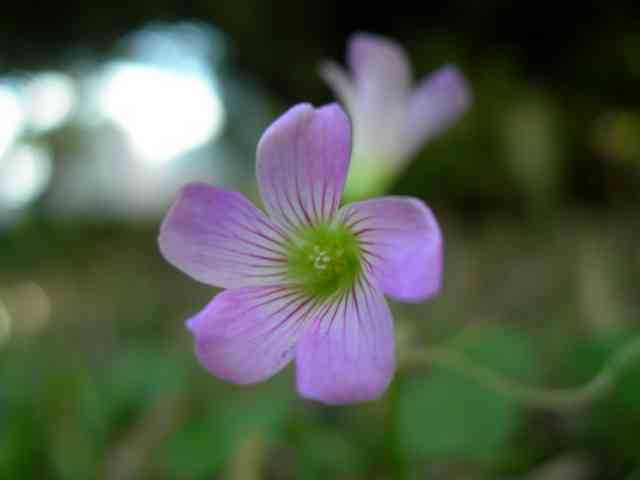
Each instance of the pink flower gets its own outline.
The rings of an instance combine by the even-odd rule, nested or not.
[[[432,297],[440,289],[442,265],[442,239],[440,229],[429,208],[417,198],[388,197],[339,206],[350,160],[351,132],[349,121],[342,109],[335,104],[316,109],[308,104],[297,105],[284,114],[265,132],[257,148],[257,177],[268,216],[249,202],[243,195],[203,184],[186,185],[161,226],[159,241],[161,252],[168,261],[198,281],[225,289],[186,324],[194,335],[198,359],[213,375],[242,385],[266,380],[295,359],[297,384],[300,395],[334,405],[372,400],[382,394],[392,378],[395,366],[393,322],[384,295],[413,303]]]
[[[357,197],[383,190],[399,171],[403,168],[422,145],[452,124],[470,106],[470,95],[465,80],[455,66],[445,66],[425,78],[413,89],[410,64],[404,49],[395,42],[382,36],[365,33],[357,33],[352,36],[348,44],[347,63],[351,70],[351,75],[332,62],[324,64],[320,73],[344,104],[352,119],[354,127],[354,149],[350,174],[347,186],[348,193]]]

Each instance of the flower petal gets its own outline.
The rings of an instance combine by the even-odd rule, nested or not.
[[[378,398],[388,386],[395,368],[394,337],[391,314],[381,291],[365,276],[361,276],[357,285],[338,300],[329,303],[317,313],[317,318],[305,332],[299,342],[296,351],[296,369],[298,390],[302,396],[329,404],[342,404],[368,401]]]
[[[286,258],[283,252],[283,244],[287,238],[286,233],[267,218],[240,193],[230,192],[204,184],[193,183],[184,187],[164,220],[160,230],[159,245],[161,252],[170,263],[197,280],[212,285],[225,288],[264,284],[274,284],[280,282],[286,266]]]
[[[320,74],[323,79],[333,90],[335,94],[345,106],[348,111],[350,111],[355,107],[356,97],[356,91],[352,80],[348,73],[339,65],[333,62],[328,61],[322,63],[320,67]]]
[[[424,142],[433,137],[448,127],[462,114],[469,108],[471,101],[469,89],[465,80],[456,67],[452,66],[445,66],[434,72],[419,83],[410,99],[409,119],[408,124],[410,142],[413,146],[412,150],[417,150]]]
[[[346,103],[354,124],[354,145],[353,164],[348,181],[348,188],[353,192],[359,190],[355,187],[359,181],[366,185],[368,178],[380,178],[389,177],[397,165],[401,164],[406,157],[406,139],[405,135],[412,76],[409,61],[403,48],[394,41],[382,36],[365,33],[357,33],[352,36],[348,44],[347,61],[353,73],[354,92],[350,102]],[[372,176],[370,167],[373,163],[379,166]],[[329,82],[336,90],[335,82]]]
[[[343,189],[351,152],[351,128],[347,116],[336,103],[317,109],[308,104],[300,104],[290,109],[272,124],[261,138],[257,151],[257,173],[261,194],[270,215],[285,228],[294,229],[301,225],[325,221],[332,217],[338,207]]]
[[[364,95],[369,102],[373,101],[389,103],[405,99],[409,92],[412,76],[409,61],[405,51],[399,44],[392,40],[383,36],[361,32],[353,35],[348,43],[347,62],[352,70],[354,75],[358,90]]]
[[[442,235],[438,223],[429,208],[420,200],[407,197],[387,197],[350,204],[341,209],[339,216],[342,220],[359,238],[365,261],[385,293],[396,299],[404,301],[423,301],[436,294],[441,287],[443,255]]]
[[[294,356],[296,343],[307,324],[306,319],[314,305],[308,298],[296,291],[283,286],[265,286],[226,290],[220,293],[197,315],[186,322],[195,339],[196,353],[200,361],[211,373],[220,378],[241,384],[249,384],[262,381],[270,377],[286,366]]]

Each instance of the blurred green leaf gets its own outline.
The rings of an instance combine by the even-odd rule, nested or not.
[[[590,380],[601,371],[614,354],[638,336],[639,332],[628,328],[614,328],[596,337],[588,337],[576,343],[575,348],[569,352],[571,359],[566,363],[572,366],[570,374],[577,379],[577,383],[586,382]],[[608,401],[616,404],[616,410],[624,409],[626,414],[632,415],[640,419],[640,360],[625,366],[608,396]]]
[[[163,449],[163,463],[171,478],[207,478],[221,468],[234,451],[248,435],[259,433],[268,444],[273,441],[277,433],[284,427],[290,404],[290,398],[284,389],[277,387],[279,383],[277,379],[268,384],[256,388],[255,392],[243,391],[233,391],[223,399],[213,400],[205,411],[189,417],[181,429],[167,441]]]
[[[328,478],[349,478],[367,463],[363,458],[363,446],[355,444],[350,434],[343,429],[341,425],[333,426],[313,422],[306,425],[299,433],[298,442],[296,446],[297,468],[296,477],[308,480],[322,480]]]
[[[593,404],[589,415],[575,426],[576,431],[584,438],[599,442],[604,450],[610,450],[609,454],[621,463],[637,460],[637,433],[640,428],[640,362],[637,361],[626,366],[621,372],[611,391],[604,397]],[[614,328],[596,337],[590,337],[580,340],[569,354],[570,358],[566,363],[571,366],[569,374],[575,378],[574,382],[579,384],[590,380],[602,369],[616,351],[638,336],[638,330],[626,328]]]
[[[150,400],[167,391],[177,391],[185,386],[187,378],[186,366],[174,351],[168,351],[158,346],[140,345],[123,351],[113,359],[113,364],[106,370],[102,372],[101,394],[107,398],[112,413],[117,415],[118,411],[141,408],[147,405]]]
[[[509,399],[498,394],[457,372],[434,366],[430,372],[410,379],[401,386],[398,413],[400,434],[404,448],[414,456],[430,458],[459,457],[480,461],[491,458],[518,426],[518,407]],[[521,381],[528,381],[536,373],[533,348],[527,336],[514,330],[501,327],[471,329],[451,344],[451,348],[458,349],[474,361]]]

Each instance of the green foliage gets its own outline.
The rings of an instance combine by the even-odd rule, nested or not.
[[[409,452],[414,456],[434,459],[451,458],[463,458],[476,461],[491,461],[505,445],[518,427],[520,419],[518,406],[512,401],[463,375],[435,365],[428,373],[407,379],[402,386],[398,406],[399,426],[402,441]],[[450,346],[462,352],[470,359],[479,364],[503,373],[519,381],[528,382],[535,376],[535,359],[530,339],[513,329],[492,327],[472,329],[466,332]]]
[[[253,435],[257,435],[264,440],[267,448],[282,434],[292,398],[277,379],[264,386],[257,387],[256,391],[250,392],[239,390],[229,392],[222,398],[204,399],[203,408],[188,416],[177,431],[167,439],[162,448],[162,464],[170,478],[209,478],[221,469],[244,440]]]
[[[3,81],[48,69],[65,69],[81,82],[101,61],[122,57],[124,45],[111,42],[131,28],[159,18],[198,17],[225,32],[231,54],[216,70],[228,120],[214,156],[204,149],[151,173],[128,157],[128,148],[106,143],[103,129],[83,124],[84,106],[67,129],[21,138],[45,143],[54,159],[52,188],[25,210],[15,225],[0,224],[0,479],[104,480],[122,450],[140,467],[122,470],[136,480],[231,478],[229,464],[245,455],[247,443],[258,437],[263,457],[247,458],[267,480],[291,479],[550,478],[548,466],[579,456],[587,479],[639,479],[640,364],[628,366],[608,396],[579,410],[561,413],[530,412],[478,382],[441,367],[397,372],[391,391],[375,403],[334,409],[295,398],[294,380],[286,373],[263,386],[235,388],[214,379],[197,364],[184,322],[216,294],[172,269],[159,256],[156,245],[159,217],[122,223],[104,220],[106,193],[99,191],[81,218],[54,217],[65,209],[55,202],[69,193],[69,201],[85,202],[80,192],[93,189],[95,178],[117,169],[131,201],[151,200],[176,169],[198,177],[197,157],[232,175],[240,186],[254,185],[254,147],[264,127],[290,104],[304,100],[319,105],[333,99],[315,71],[322,58],[343,59],[347,31],[371,24],[409,49],[417,78],[448,62],[456,64],[470,82],[474,105],[454,126],[431,140],[398,179],[383,170],[357,164],[348,181],[367,176],[381,190],[393,181],[394,194],[420,196],[433,207],[444,230],[447,260],[443,293],[432,302],[396,310],[395,321],[416,331],[416,345],[427,348],[444,335],[466,332],[447,344],[475,362],[523,384],[562,387],[580,386],[599,372],[617,348],[638,335],[639,294],[640,107],[637,99],[640,57],[637,2],[584,4],[567,15],[518,2],[440,2],[429,15],[360,11],[348,21],[343,3],[243,0],[232,2],[145,1],[126,5],[43,2],[41,16],[26,2],[8,2],[1,18]],[[49,311],[31,324],[34,303],[16,287],[28,281],[38,285],[49,301]],[[317,292],[325,293],[355,272],[354,265],[325,279],[311,278]],[[349,239],[323,235],[317,240],[334,250]],[[65,18],[65,28],[42,29],[43,18]],[[76,170],[86,172],[86,186],[69,181]],[[488,318],[496,318],[496,325],[467,327]],[[544,35],[531,35],[530,25],[543,26]],[[300,262],[311,254],[302,249]]]
[[[614,458],[618,464],[638,460],[638,451],[636,443],[636,433],[640,427],[640,360],[625,366],[609,394],[593,405],[588,419],[577,428],[578,432],[586,437],[592,445],[604,444],[606,453]],[[583,339],[577,342],[574,349],[570,352],[571,358],[567,363],[572,366],[570,374],[580,382],[593,377],[609,360],[616,351],[638,336],[637,329],[619,328],[608,331],[602,336]]]

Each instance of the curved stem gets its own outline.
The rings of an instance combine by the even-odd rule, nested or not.
[[[601,397],[612,389],[624,368],[636,359],[640,359],[640,336],[612,355],[607,363],[598,374],[585,384],[579,387],[554,389],[540,388],[523,385],[489,368],[478,365],[462,353],[443,347],[432,347],[427,351],[419,351],[408,353],[404,360],[405,366],[422,366],[426,364],[436,365],[456,371],[501,394],[524,406],[531,408],[559,410],[573,409],[589,403]]]

